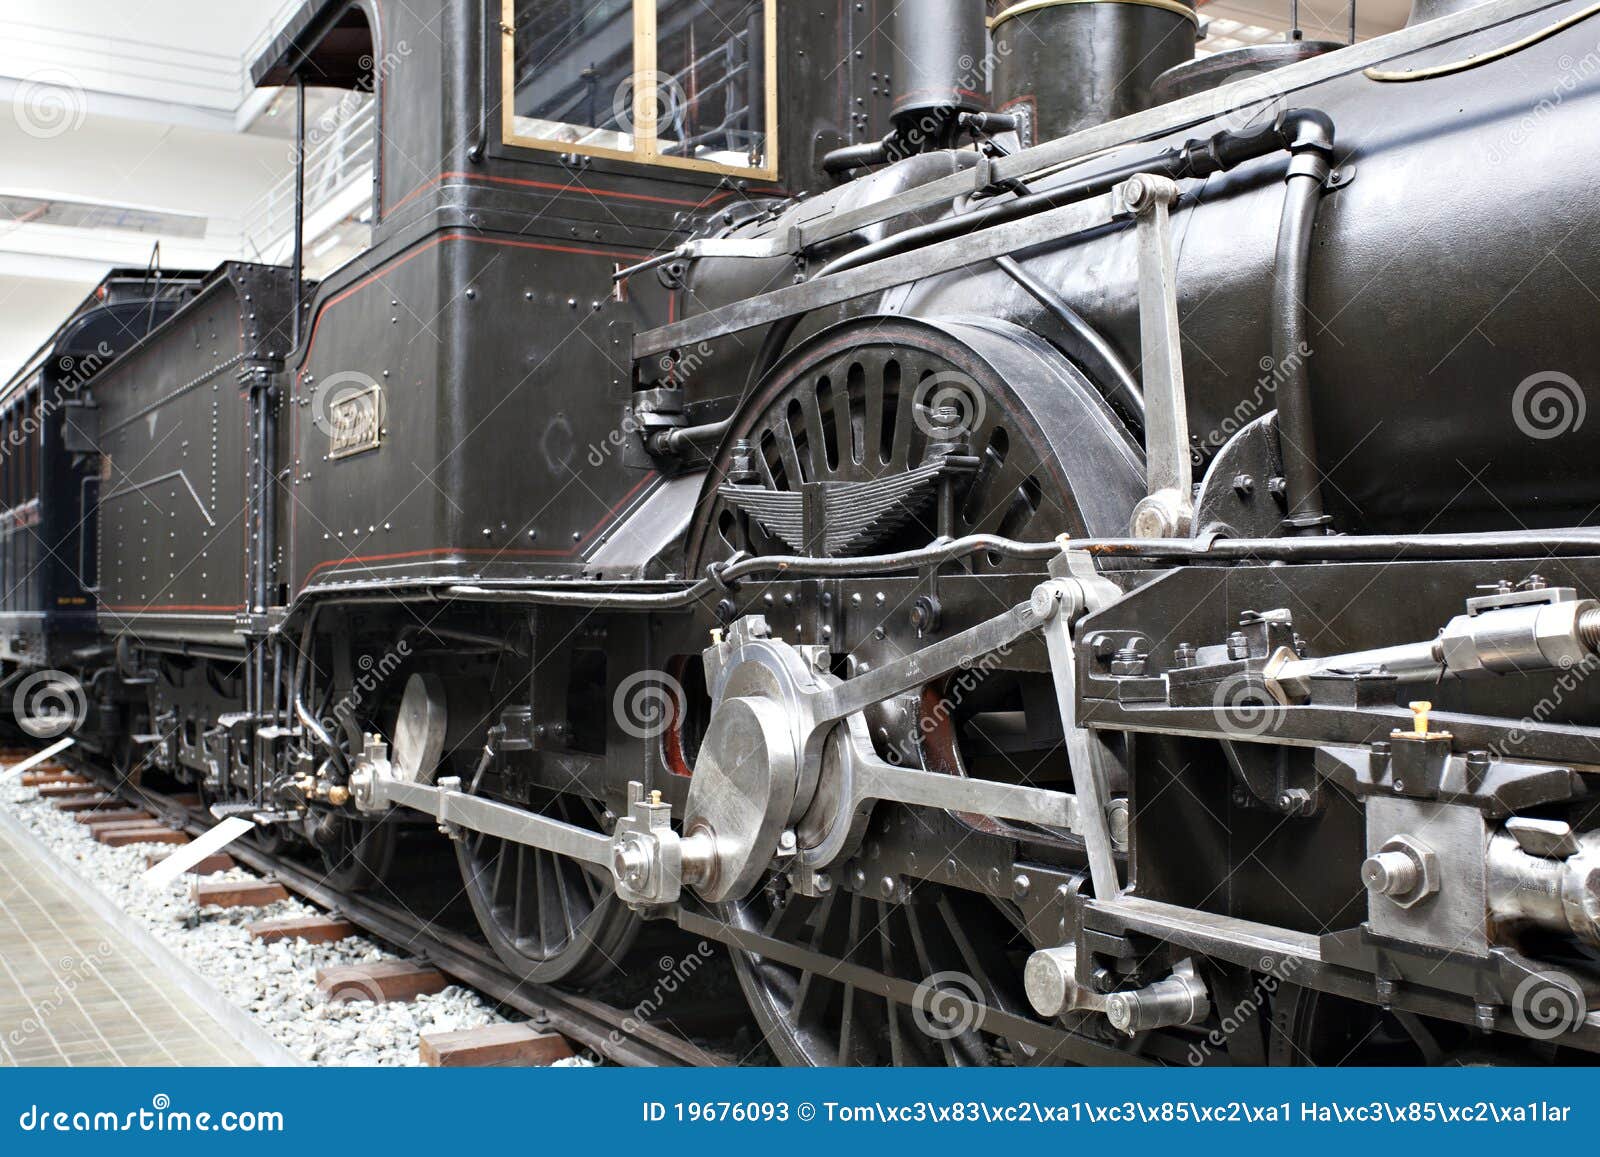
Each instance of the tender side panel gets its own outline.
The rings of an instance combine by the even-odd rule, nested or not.
[[[39,662],[43,639],[40,521],[39,458],[39,410],[41,383],[38,376],[24,388],[16,391],[0,406],[0,574],[4,574],[0,591],[0,657]]]
[[[265,325],[255,311],[265,303],[242,289],[237,269],[232,277],[221,273],[199,297],[140,348],[106,372],[95,390],[102,406],[101,435],[102,472],[98,535],[101,614],[107,629],[129,629],[142,637],[234,642],[233,615],[244,607],[247,587],[249,398],[238,382],[237,368],[255,352]]]

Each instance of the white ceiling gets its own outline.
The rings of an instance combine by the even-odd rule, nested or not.
[[[201,219],[206,223],[198,236],[162,235],[139,230],[52,225],[0,215],[0,382],[5,381],[112,265],[145,266],[158,239],[164,265],[206,269],[240,253],[240,215],[292,168],[291,142],[247,130],[273,94],[251,91],[248,68],[300,0],[4,0],[0,14],[0,194],[84,203]]]
[[[248,64],[299,4],[297,0],[73,0],[6,0],[0,19],[0,76],[73,88],[89,110],[136,116],[139,105],[155,106],[145,111],[230,129],[249,94]]]
[[[1288,0],[1200,0],[1199,11],[1203,20],[1223,18],[1281,33],[1289,30],[1291,6]],[[1347,41],[1350,9],[1343,0],[1303,0],[1298,6],[1299,23],[1304,39]],[[1358,39],[1365,39],[1392,31],[1404,25],[1410,11],[1410,0],[1356,0],[1356,11]]]

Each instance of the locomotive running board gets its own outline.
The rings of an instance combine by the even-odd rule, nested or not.
[[[1095,573],[1087,557],[1072,551],[1052,566],[1055,577],[1037,587],[1029,601],[908,656],[841,683],[805,685],[796,706],[809,725],[795,737],[797,749],[821,750],[813,741],[871,706],[1000,649],[1033,632],[1044,631],[1057,684],[1075,792],[948,776],[879,764],[868,752],[857,752],[839,814],[853,816],[871,801],[895,802],[1022,820],[1078,832],[1086,842],[1097,897],[1108,900],[1119,892],[1105,766],[1110,754],[1095,734],[1077,723],[1074,651],[1069,625],[1081,614],[1121,595],[1119,590]],[[674,832],[671,809],[655,791],[647,801],[640,784],[630,784],[629,809],[608,836],[464,791],[459,777],[446,777],[431,785],[393,763],[380,736],[367,736],[349,782],[357,805],[366,812],[402,805],[434,816],[448,835],[470,829],[593,864],[612,872],[619,896],[632,906],[653,908],[677,902],[686,883],[703,893],[733,853],[719,845],[716,825]],[[743,857],[756,856],[762,864],[796,854],[793,833],[784,831],[785,841],[745,848],[748,832],[733,840]],[[848,850],[832,830],[818,847],[838,855]],[[751,650],[765,640],[752,629]],[[786,810],[798,800],[792,796],[779,801]],[[697,803],[691,787],[689,812]]]

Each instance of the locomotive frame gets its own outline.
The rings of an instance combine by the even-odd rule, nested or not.
[[[1333,387],[1375,367],[1370,351],[1311,353],[1312,315],[1376,266],[1336,252],[1396,223],[1380,191],[1469,171],[1428,117],[1362,71],[1395,60],[1445,66],[1443,91],[1493,130],[1515,121],[1517,101],[1450,78],[1456,61],[1542,19],[1521,53],[1559,53],[1568,3],[1498,0],[1282,68],[1270,81],[1183,98],[1022,149],[1017,119],[977,108],[971,84],[974,3],[907,3],[932,80],[891,80],[895,4],[757,5],[765,36],[759,169],[658,154],[650,101],[634,94],[644,156],[516,136],[518,4],[311,0],[254,67],[257,83],[365,87],[380,108],[371,250],[314,286],[292,268],[231,263],[207,275],[114,273],[3,396],[39,410],[37,523],[21,502],[4,530],[0,658],[8,683],[48,670],[87,687],[79,740],[132,776],[171,776],[315,855],[344,888],[371,887],[442,827],[487,940],[523,976],[578,986],[603,979],[649,919],[725,944],[775,1057],[796,1063],[1202,1063],[1571,1059],[1600,1049],[1595,781],[1596,697],[1583,679],[1600,645],[1600,535],[1585,529],[1584,441],[1540,463],[1507,454],[1505,422],[1362,431]],[[1481,416],[1503,371],[1566,356],[1587,370],[1588,348],[1549,325],[1476,369],[1438,360]],[[1521,287],[1487,276],[1419,321],[1406,372],[1447,345],[1458,315]],[[1103,35],[1123,45],[1192,20],[1161,6],[1105,0]],[[113,333],[71,410],[42,403],[86,334]],[[624,70],[655,72],[654,0],[635,0]],[[1489,470],[1510,501],[1451,498],[1450,455]],[[1406,487],[1383,487],[1373,462],[1421,439]],[[1582,167],[1541,144],[1542,175],[1570,192]],[[62,566],[92,524],[96,574]],[[1271,352],[1270,406],[1251,390],[1256,352]],[[1553,996],[1575,1010],[1552,1031],[1530,1016]],[[1574,191],[1560,211],[1581,225],[1590,206]]]

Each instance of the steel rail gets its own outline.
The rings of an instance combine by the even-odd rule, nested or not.
[[[318,874],[285,858],[235,841],[227,853],[260,874],[274,878],[292,892],[326,910],[334,910],[367,933],[415,955],[491,999],[525,1014],[539,1027],[556,1031],[619,1065],[634,1067],[725,1067],[733,1062],[635,1017],[631,1011],[519,978],[507,970],[491,950],[463,935],[422,920],[400,905],[339,891]],[[124,781],[110,791],[138,801],[195,835],[215,823],[205,812],[176,803],[168,796]]]

